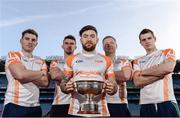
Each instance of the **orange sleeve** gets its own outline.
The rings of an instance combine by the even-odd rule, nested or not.
[[[19,52],[9,52],[8,54],[7,61],[8,65],[7,63],[8,66],[12,64],[19,63],[21,63],[21,56]]]
[[[65,62],[64,69],[65,79],[71,79],[73,75],[73,72],[72,63],[75,58],[78,54],[74,55],[73,55],[67,58]]]
[[[137,65],[138,63],[138,59],[136,59],[133,61],[134,62],[132,63]]]
[[[138,59],[135,59],[133,62],[133,73],[136,71],[141,71],[141,70]]]
[[[166,59],[173,60],[171,61],[176,61],[176,57],[175,52],[173,49],[166,49],[161,52],[165,55]]]
[[[72,65],[72,63],[74,59],[77,55],[78,54],[74,55],[73,55],[67,58],[66,61],[67,66],[71,67]]]
[[[104,57],[106,61],[106,66],[105,77],[106,79],[111,78],[115,78],[115,76],[113,66],[113,65],[112,61],[109,57],[105,56]]]

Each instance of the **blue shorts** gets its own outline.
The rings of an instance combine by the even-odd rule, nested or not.
[[[128,105],[126,104],[116,104],[108,103],[108,108],[110,113],[110,117],[130,117],[131,116],[130,112],[128,108]]]
[[[42,111],[40,106],[34,107],[26,107],[17,105],[12,103],[9,103],[5,105],[3,110],[2,117],[41,117],[42,115]]]
[[[142,104],[140,110],[140,116],[143,117],[179,117],[180,115],[179,109],[177,104],[170,101],[168,101],[164,102],[155,104]]]

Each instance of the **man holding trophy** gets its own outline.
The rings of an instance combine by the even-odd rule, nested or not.
[[[72,56],[68,57],[65,63],[64,70],[65,77],[61,82],[60,86],[62,91],[65,93],[71,93],[71,98],[69,110],[69,114],[73,116],[109,116],[109,112],[107,106],[106,97],[105,99],[106,93],[112,95],[116,93],[117,91],[117,85],[114,77],[113,66],[111,59],[96,52],[95,50],[97,42],[98,42],[97,31],[95,27],[90,25],[87,25],[82,28],[79,33],[81,37],[81,43],[83,48],[82,52]]]

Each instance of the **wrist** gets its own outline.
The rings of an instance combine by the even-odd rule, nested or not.
[[[42,77],[45,76],[46,76],[46,72],[45,71],[41,71]]]

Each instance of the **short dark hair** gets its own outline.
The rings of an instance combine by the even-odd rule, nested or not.
[[[66,39],[71,39],[75,41],[76,44],[76,40],[74,36],[72,35],[68,35],[64,37],[63,44]]]
[[[141,40],[140,37],[142,34],[151,33],[153,36],[154,38],[155,36],[152,30],[146,28],[142,30],[139,35],[139,40]]]
[[[97,30],[94,26],[90,25],[88,25],[84,26],[79,32],[79,35],[82,36],[82,33],[88,30],[92,30],[96,32],[96,35],[97,33],[98,35]]]
[[[22,33],[22,37],[20,38],[23,38],[26,33],[29,33],[35,35],[38,39],[38,33],[33,29],[26,29],[28,30],[24,30]]]
[[[105,39],[110,38],[112,38],[116,43],[116,39],[112,36],[108,35],[109,36],[105,36],[102,41],[103,44],[105,40]]]

